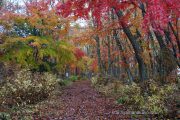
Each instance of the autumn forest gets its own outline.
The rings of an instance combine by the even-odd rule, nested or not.
[[[0,0],[0,120],[106,120],[137,120],[152,119],[176,119],[180,118],[180,41],[180,5],[179,0]]]

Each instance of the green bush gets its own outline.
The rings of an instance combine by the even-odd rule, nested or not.
[[[43,74],[37,73],[33,73],[30,71],[26,69],[24,69],[14,74],[16,75],[10,78],[7,78],[6,84],[0,89],[0,104],[9,104],[13,105],[15,104],[17,105],[21,103],[27,104],[25,103],[34,103],[39,101],[48,97],[51,92],[52,91],[53,91],[57,82],[56,76],[48,73],[41,73]]]
[[[70,76],[69,80],[74,82],[78,80],[78,76],[73,76],[75,75],[71,76]]]
[[[10,115],[8,113],[0,112],[0,120],[10,120]]]
[[[120,104],[125,104],[128,99],[127,97],[121,97],[117,99],[117,103]]]
[[[58,79],[58,84],[61,86],[67,86],[71,84],[73,82],[77,81],[78,80],[78,76],[71,76],[70,78],[66,79]]]
[[[68,79],[63,79],[65,80],[60,79],[59,81],[58,79],[58,84],[61,86],[67,86],[71,84],[73,82]]]

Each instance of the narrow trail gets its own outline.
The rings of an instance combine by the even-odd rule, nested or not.
[[[116,111],[123,108],[121,107],[123,106],[117,106],[114,102],[115,100],[111,98],[107,98],[103,96],[93,89],[93,88],[88,81],[80,81],[82,82],[77,82],[72,85],[72,86],[68,88],[63,91],[64,92],[61,98],[66,107],[62,115],[64,118],[65,119],[80,119],[84,120],[85,119],[89,120],[102,119],[118,119],[116,118],[120,115],[116,115]],[[113,114],[115,115],[112,115]]]
[[[51,120],[57,119],[60,120],[112,120],[127,119],[127,116],[121,114],[121,116],[118,111],[124,109],[123,106],[115,104],[115,100],[112,98],[108,98],[104,96],[99,93],[91,86],[90,81],[78,81],[67,87],[63,90],[61,95],[53,99],[50,104],[45,106],[48,107],[46,111],[43,111],[44,114],[47,113]],[[52,114],[48,113],[51,111]]]

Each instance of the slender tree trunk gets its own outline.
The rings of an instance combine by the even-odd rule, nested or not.
[[[108,48],[108,75],[111,75],[111,51],[110,38],[111,37],[107,36]]]
[[[98,60],[98,66],[100,73],[102,73],[102,69],[101,56],[100,45],[100,41],[99,36],[97,36],[95,37],[96,43],[96,49]]]
[[[166,48],[166,46],[161,35],[157,32],[154,32],[158,42],[161,49]]]
[[[152,75],[154,78],[157,74],[157,64],[156,60],[155,60],[158,54],[156,50],[154,41],[153,36],[153,34],[151,30],[149,34],[150,38],[150,44],[153,52],[152,53],[151,61],[152,63],[152,67],[151,65],[152,69]],[[153,59],[154,57],[154,61]]]
[[[173,43],[172,42],[171,38],[170,37],[170,32],[168,31],[164,31],[166,38],[166,40],[167,44],[171,44],[172,46],[173,53],[174,57],[178,58],[177,57],[177,52],[175,47]]]
[[[117,15],[119,20],[120,25],[121,25],[124,32],[127,36],[130,42],[131,43],[134,50],[136,59],[138,63],[139,72],[140,80],[142,81],[147,80],[147,73],[145,64],[142,57],[141,58],[141,54],[142,50],[141,47],[138,42],[137,39],[138,37],[133,36],[130,30],[121,19],[123,15],[122,12],[123,11],[116,12]]]
[[[37,61],[38,63],[38,57],[39,51],[37,47],[34,47],[33,55],[36,63]]]
[[[172,25],[173,24],[169,22],[169,25],[176,39],[176,40],[178,47],[179,53],[180,51],[180,44],[179,37],[177,33],[174,29]]]
[[[125,56],[123,54],[122,57],[122,61],[128,66],[125,67],[125,71],[126,71],[130,81],[128,82],[132,83],[134,80],[133,76],[131,72],[127,61]],[[116,43],[118,47],[120,52],[123,52],[124,51],[122,46],[119,40],[120,38],[119,39],[118,34],[116,30],[114,30],[113,33],[113,35],[116,41]]]

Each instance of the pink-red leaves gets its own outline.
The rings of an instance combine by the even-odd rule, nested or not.
[[[147,3],[147,7],[146,16],[145,14],[143,25],[145,29],[149,29],[147,27],[151,26],[152,24],[153,29],[157,30],[158,32],[163,33],[163,29],[167,28],[168,22],[172,22],[176,19],[180,17],[180,5],[178,4],[178,0],[150,0],[146,1]]]
[[[81,49],[77,48],[76,48],[74,52],[75,57],[76,55],[77,60],[83,59],[82,58],[83,56],[84,58],[85,54]]]
[[[160,32],[165,28],[167,28],[167,26],[168,22],[176,20],[180,17],[180,7],[179,0],[131,0],[120,0],[122,1],[116,0],[69,0],[65,3],[60,3],[57,7],[57,12],[66,17],[72,14],[78,17],[89,18],[89,13],[91,13],[92,18],[93,18],[98,26],[101,26],[102,18],[106,18],[106,14],[113,9],[117,11],[116,12],[120,10],[122,11],[126,10],[129,6],[133,6],[137,7],[140,3],[144,4],[146,12],[143,23],[142,22],[143,26],[147,31],[149,28],[149,26],[151,26],[156,30]],[[124,24],[128,20],[123,20]]]

